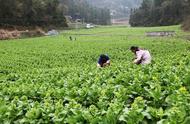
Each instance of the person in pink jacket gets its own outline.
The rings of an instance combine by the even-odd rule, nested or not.
[[[146,64],[150,64],[152,59],[151,60],[151,55],[149,51],[148,50],[140,49],[139,47],[133,46],[129,49],[136,55],[134,56],[136,56],[133,62],[135,64],[139,64],[137,65],[141,64],[143,65]]]

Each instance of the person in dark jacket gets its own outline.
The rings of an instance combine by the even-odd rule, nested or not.
[[[98,60],[97,67],[105,67],[110,65],[110,58],[107,56],[109,55],[101,54]]]

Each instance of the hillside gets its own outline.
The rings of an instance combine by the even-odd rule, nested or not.
[[[87,0],[89,3],[95,6],[103,8],[109,8],[111,11],[112,18],[116,18],[129,17],[130,11],[131,8],[135,8],[139,7],[142,1],[143,0]]]

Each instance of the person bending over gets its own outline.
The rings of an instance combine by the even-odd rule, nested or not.
[[[103,55],[100,55],[97,65],[97,67],[105,67],[110,65],[110,57],[109,59],[108,55],[107,55],[101,54]]]
[[[151,62],[151,56],[149,51],[148,50],[140,49],[139,47],[133,46],[129,49],[136,55],[134,56],[136,56],[133,62],[134,63],[138,65],[141,64],[150,64]]]

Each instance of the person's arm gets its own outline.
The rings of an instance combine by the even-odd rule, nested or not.
[[[133,62],[133,63],[138,64],[140,64],[142,60],[142,57],[143,53],[139,51],[139,52],[136,53],[136,58]]]
[[[110,59],[107,55],[107,60],[105,64],[104,62],[104,66],[109,66],[110,64]]]
[[[103,67],[110,66],[110,60],[107,61],[107,62],[103,64]]]
[[[108,65],[110,65],[110,60],[109,60],[105,63]]]

